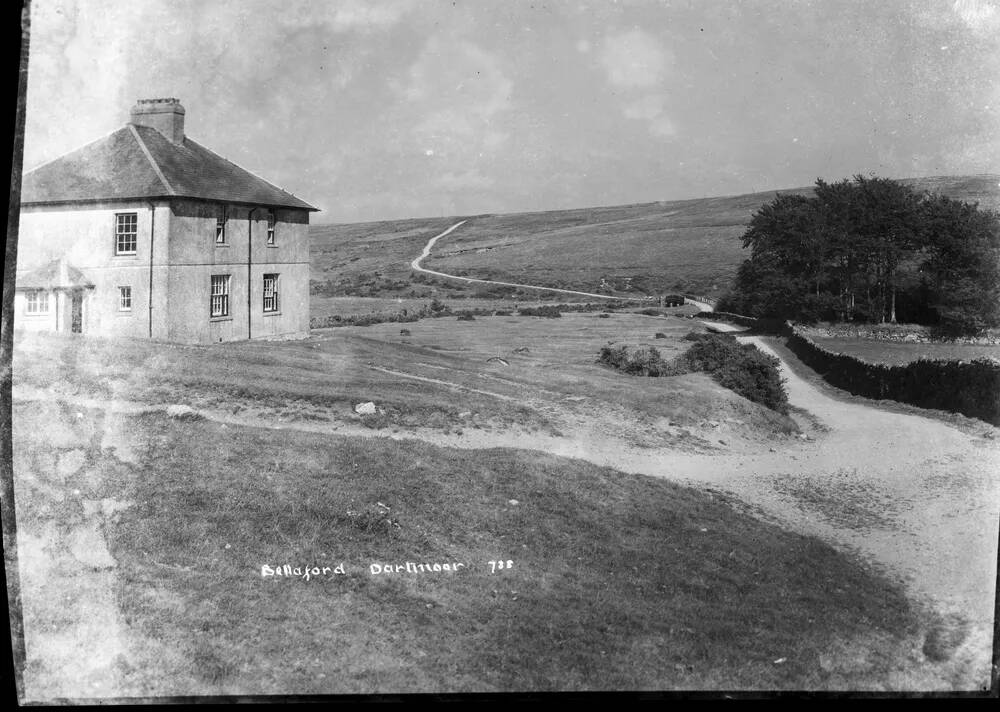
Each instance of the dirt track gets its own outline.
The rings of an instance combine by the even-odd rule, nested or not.
[[[411,268],[417,271],[436,276],[471,283],[513,287],[566,294],[570,295],[612,300],[620,299],[620,297],[579,291],[548,287],[458,276],[427,269],[421,266],[421,262],[430,255],[430,251],[439,239],[446,236],[466,222],[463,220],[453,225],[441,233],[431,238],[425,246],[420,256],[411,261]],[[708,306],[700,302],[692,302],[702,307]]]

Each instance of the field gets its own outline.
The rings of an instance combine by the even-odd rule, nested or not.
[[[24,336],[18,354],[32,367],[15,369],[15,384],[29,387],[91,392],[106,398],[222,409],[248,421],[362,424],[369,428],[483,432],[512,428],[554,434],[586,427],[591,439],[619,433],[633,442],[710,449],[718,446],[708,419],[728,419],[732,437],[751,441],[782,436],[796,428],[789,420],[720,388],[702,373],[648,382],[623,379],[595,362],[601,346],[609,341],[654,344],[668,356],[690,346],[682,335],[703,325],[686,319],[622,313],[603,319],[596,313],[567,314],[558,319],[513,316],[481,317],[468,323],[445,317],[404,324],[391,323],[320,330],[310,339],[294,342],[230,343],[207,347],[152,344],[140,341],[116,343],[92,339],[70,343],[42,335]],[[374,401],[381,411],[361,420],[352,412],[355,403]],[[656,331],[671,337],[654,340]]]
[[[536,307],[548,304],[592,305],[596,308],[600,302],[597,298],[588,302],[585,297],[578,301],[570,295],[549,295],[549,299],[540,301],[538,296],[545,293],[539,292],[520,298],[500,298],[484,299],[472,297],[467,298],[460,292],[452,296],[432,296],[421,298],[399,297],[328,297],[312,295],[310,299],[310,312],[313,319],[321,319],[332,314],[345,318],[377,315],[386,316],[401,314],[415,314],[430,307],[432,300],[436,300],[450,311],[459,312],[466,310],[501,311],[514,311],[523,307]],[[692,305],[670,308],[671,313],[686,314],[699,312],[698,308]],[[650,307],[655,308],[655,302],[649,302]]]
[[[528,448],[533,438],[566,439],[569,454],[583,437],[616,434],[635,445],[701,454],[718,448],[719,420],[735,443],[783,443],[792,424],[715,386],[701,374],[659,379],[632,379],[594,364],[596,349],[614,336],[624,343],[650,342],[654,331],[670,335],[655,342],[666,351],[683,348],[690,320],[584,313],[559,319],[496,317],[467,322],[439,319],[416,322],[407,338],[389,325],[346,327],[302,341],[190,347],[21,334],[15,358],[16,404],[14,441],[20,552],[25,583],[28,688],[43,698],[131,695],[614,689],[811,689],[883,686],[902,672],[927,620],[895,583],[826,544],[762,521],[728,496],[538,451],[477,446],[477,437],[510,432]],[[463,562],[460,572],[372,574],[371,565],[406,563]],[[261,576],[263,564],[344,568],[315,578]],[[462,449],[369,434],[436,430]],[[371,398],[384,410],[368,422],[352,413],[353,403]]]
[[[450,274],[635,297],[673,292],[719,297],[726,289],[745,256],[740,239],[753,212],[777,195],[774,191],[747,195],[549,212],[470,216],[466,224],[439,242],[423,267]],[[500,293],[486,285],[471,285],[422,275],[413,282],[409,262],[419,255],[426,241],[461,219],[455,217],[348,225],[316,225],[311,228],[313,264],[313,295],[419,297],[459,295],[496,298]],[[970,176],[901,180],[918,190],[933,190],[953,198],[978,202],[984,207],[1000,209],[1000,193],[997,176]],[[542,293],[526,291],[515,298],[536,300],[545,298]],[[811,187],[787,189],[782,194],[810,194]]]
[[[819,345],[831,351],[852,356],[868,362],[890,365],[902,365],[921,359],[962,360],[966,361],[983,358],[991,358],[1000,360],[1000,346],[940,342],[912,343],[867,339],[815,337],[810,337]]]

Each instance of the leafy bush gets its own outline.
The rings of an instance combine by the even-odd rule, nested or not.
[[[662,332],[657,332],[654,336],[655,339],[664,339],[668,337]]]
[[[324,317],[310,317],[310,329],[346,326],[369,326],[381,323],[391,322],[406,323],[417,321],[424,316],[423,312],[409,314],[399,313],[375,313],[360,315],[343,316],[339,315],[331,315]]]
[[[383,503],[366,504],[360,511],[347,510],[347,516],[353,526],[357,529],[368,534],[379,534],[392,535],[401,528],[398,519],[392,517],[390,508]]]
[[[676,370],[671,364],[663,359],[659,351],[652,347],[639,347],[631,352],[626,345],[615,348],[609,344],[601,348],[598,361],[629,374],[655,377],[662,376],[676,375]]]
[[[778,359],[761,351],[751,344],[741,344],[730,334],[703,334],[691,333],[686,338],[695,342],[678,360],[690,370],[708,372],[721,385],[755,402],[783,414],[788,412],[787,395],[780,376]]]
[[[518,310],[518,314],[521,316],[536,316],[550,318],[557,318],[563,316],[557,306],[549,305],[543,305],[545,306],[533,307],[523,307]]]
[[[669,376],[699,371],[708,373],[721,385],[750,400],[783,414],[788,412],[787,395],[778,370],[779,362],[777,358],[764,353],[751,344],[741,344],[730,334],[702,334],[691,332],[684,338],[695,342],[685,353],[672,362],[664,361],[659,351],[652,347],[641,347],[631,350],[626,346],[613,347],[609,344],[601,348],[598,361],[629,374],[648,376]]]

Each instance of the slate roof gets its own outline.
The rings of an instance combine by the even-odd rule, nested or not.
[[[94,288],[94,284],[76,268],[70,265],[62,259],[56,259],[40,267],[16,276],[16,289]]]
[[[112,200],[180,197],[317,211],[315,207],[221,157],[187,137],[178,145],[153,128],[130,124],[101,139],[24,174],[22,181],[21,204],[84,202]]]

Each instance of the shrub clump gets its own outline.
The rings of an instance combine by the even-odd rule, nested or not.
[[[763,405],[782,414],[788,414],[787,394],[780,376],[778,359],[761,351],[752,344],[740,344],[733,335],[716,333],[700,334],[691,332],[685,338],[695,342],[678,360],[691,371],[702,371],[710,374],[721,385],[752,401]]]
[[[561,312],[557,306],[549,305],[545,305],[537,307],[525,307],[519,308],[518,313],[521,316],[536,316],[550,318],[558,318],[562,316]]]
[[[677,370],[674,364],[664,360],[659,350],[653,347],[641,347],[631,350],[626,346],[613,347],[609,344],[601,348],[598,361],[629,374],[655,377],[662,376],[677,375],[682,372]]]
[[[661,332],[656,332],[654,336],[655,339],[666,339],[667,337],[665,333]]]
[[[666,361],[655,347],[647,346],[630,349],[626,346],[614,347],[610,344],[602,347],[598,358],[599,362],[632,375],[653,376],[671,376],[691,372],[707,372],[721,385],[750,400],[783,414],[788,414],[787,394],[780,376],[778,359],[762,352],[751,344],[741,344],[730,334],[700,334],[692,332],[684,338],[695,342],[684,354],[672,361]]]
[[[350,522],[356,529],[369,534],[381,534],[392,535],[394,531],[400,529],[400,524],[397,518],[391,516],[391,511],[389,507],[379,502],[375,504],[368,504],[362,507],[359,511],[347,510],[346,514]]]

